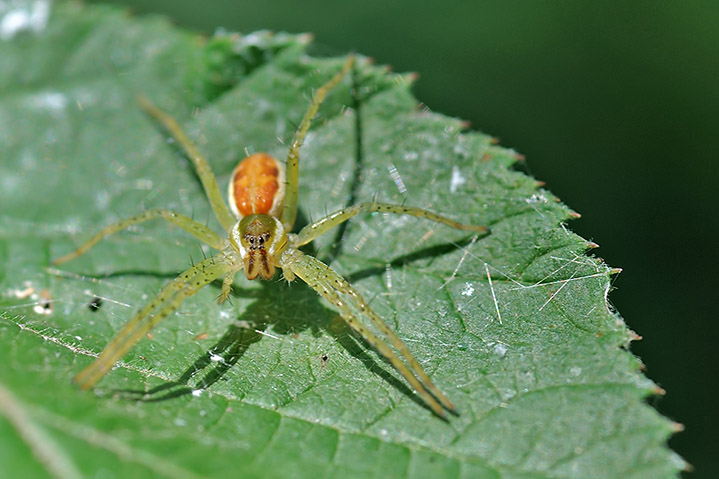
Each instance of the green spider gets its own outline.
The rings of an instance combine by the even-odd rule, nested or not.
[[[372,310],[362,295],[341,276],[320,260],[301,252],[299,248],[361,212],[383,212],[422,217],[454,228],[482,233],[487,231],[486,227],[463,224],[425,210],[409,206],[372,202],[362,203],[339,210],[303,228],[297,233],[291,233],[297,213],[299,152],[314,117],[329,91],[339,84],[353,67],[355,57],[349,57],[339,72],[317,90],[292,140],[285,167],[277,160],[263,153],[251,155],[240,162],[233,172],[229,186],[229,210],[223,201],[215,178],[205,160],[174,119],[143,98],[139,101],[146,111],[164,126],[185,150],[195,167],[213,211],[225,231],[222,235],[184,215],[162,209],[153,209],[106,226],[75,251],[55,260],[54,265],[64,263],[83,254],[103,238],[131,226],[151,219],[162,218],[180,227],[219,253],[191,267],[170,282],[119,331],[92,364],[77,374],[74,380],[83,390],[91,388],[144,336],[159,322],[176,311],[184,300],[217,279],[223,278],[219,303],[224,302],[229,296],[235,275],[243,269],[248,279],[272,279],[276,268],[281,268],[285,279],[292,282],[297,276],[339,310],[342,319],[357,333],[391,363],[438,416],[446,418],[445,409],[456,414],[454,405],[431,380],[405,344],[387,324]],[[367,320],[386,340],[362,322],[361,318]]]

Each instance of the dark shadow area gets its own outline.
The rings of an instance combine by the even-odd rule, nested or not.
[[[283,281],[275,279],[271,281],[264,281],[260,290],[247,290],[234,286],[229,299],[242,297],[255,299],[242,314],[231,323],[221,338],[186,369],[176,381],[167,383],[148,390],[121,390],[115,392],[129,399],[151,402],[163,401],[190,394],[195,390],[208,388],[221,379],[238,361],[250,346],[262,338],[262,332],[271,327],[274,333],[282,335],[298,334],[309,329],[315,337],[328,328],[331,312],[319,304],[319,298],[313,291],[299,283],[290,287]],[[222,282],[217,280],[214,284],[219,291]],[[298,305],[287,308],[287,304]],[[288,315],[286,310],[296,314]]]
[[[398,257],[388,263],[377,264],[378,266],[363,269],[350,274],[346,278],[351,284],[368,277],[381,275],[385,273],[388,264],[392,267],[400,267],[420,260],[433,258],[454,252],[468,245],[472,242],[472,238],[477,235],[472,235],[455,242],[436,245],[424,248]]]

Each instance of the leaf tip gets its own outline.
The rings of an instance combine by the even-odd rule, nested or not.
[[[677,422],[672,422],[671,424],[671,428],[674,433],[679,433],[684,431],[686,429],[685,428],[684,424]]]
[[[403,76],[407,79],[406,80],[410,85],[415,83],[419,80],[420,76],[418,72],[409,72]]]
[[[651,393],[658,396],[663,396],[666,394],[666,390],[661,387],[657,385],[654,385],[651,389]]]
[[[308,44],[314,41],[314,35],[311,33],[307,32],[299,34],[296,38],[298,42],[302,44]]]

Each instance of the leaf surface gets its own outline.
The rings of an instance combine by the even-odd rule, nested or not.
[[[340,84],[321,109],[301,154],[300,222],[306,223],[353,202],[376,200],[421,206],[466,222],[491,226],[492,234],[481,238],[415,218],[363,215],[305,248],[349,278],[402,338],[461,413],[445,422],[433,415],[394,370],[343,324],[336,311],[302,283],[236,281],[230,305],[217,306],[218,284],[206,287],[132,350],[92,393],[78,391],[69,380],[99,353],[115,331],[167,281],[208,252],[180,230],[158,221],[107,238],[85,255],[57,269],[49,261],[72,250],[101,226],[148,208],[171,208],[218,229],[190,164],[140,108],[135,99],[143,93],[177,117],[208,158],[223,191],[235,163],[248,152],[265,151],[281,159],[314,89],[336,72],[343,60],[309,57],[307,37],[264,33],[199,39],[157,18],[131,18],[114,8],[56,4],[45,22],[31,14],[41,2],[13,2],[3,16],[25,12],[35,21],[0,42],[0,363],[0,463],[11,465],[12,477],[91,477],[287,477],[648,478],[675,477],[683,462],[663,445],[675,426],[642,402],[656,387],[639,372],[640,362],[625,349],[633,335],[606,302],[613,270],[585,252],[591,245],[563,226],[575,214],[533,179],[512,168],[519,156],[480,133],[463,131],[463,122],[422,109],[410,93],[411,77],[387,73],[361,59],[352,79]]]

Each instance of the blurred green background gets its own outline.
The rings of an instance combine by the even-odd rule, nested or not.
[[[244,0],[117,0],[112,3],[130,6],[135,13],[162,13],[179,25],[209,34],[219,27],[247,33],[258,29],[314,33],[318,52],[330,55],[355,50],[399,71],[416,71],[421,75],[415,89],[418,98],[435,111],[470,120],[473,127],[490,133],[528,158],[519,168],[548,183],[547,187],[584,216],[569,227],[602,246],[596,253],[613,266],[623,267],[610,298],[628,325],[645,339],[631,348],[645,362],[648,375],[668,391],[666,397],[648,399],[664,414],[686,426],[687,430],[672,439],[669,444],[696,468],[692,478],[719,478],[718,415],[712,402],[717,388],[717,322],[716,240],[719,236],[719,214],[715,213],[719,178],[719,88],[719,2],[663,2],[637,1],[573,2],[408,0],[349,2],[322,0],[249,2]]]

